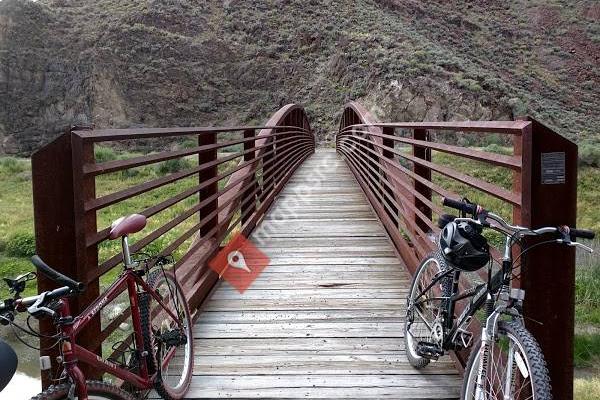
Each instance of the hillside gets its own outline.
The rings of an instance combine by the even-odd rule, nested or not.
[[[189,0],[152,1],[122,0],[0,0],[0,152],[27,154],[57,134],[64,126],[74,123],[93,123],[99,127],[229,124],[260,122],[281,104],[294,101],[305,105],[322,140],[335,129],[342,103],[356,98],[370,106],[375,114],[387,120],[509,119],[515,114],[532,114],[572,139],[598,138],[600,134],[599,110],[600,5],[594,1],[478,1],[476,5],[466,1],[362,0],[325,0],[211,1]]]

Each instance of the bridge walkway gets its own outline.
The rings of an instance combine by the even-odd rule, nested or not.
[[[403,328],[405,301],[410,280],[387,235],[345,162],[331,149],[318,149],[294,174],[251,238],[270,258],[270,264],[246,292],[240,294],[226,282],[220,282],[200,311],[195,327],[195,370],[188,399],[213,398],[239,398],[331,399],[338,398],[457,399],[459,394],[461,379],[452,362],[447,357],[421,371],[414,370],[407,362],[404,351]]]

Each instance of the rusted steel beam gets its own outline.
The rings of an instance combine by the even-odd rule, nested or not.
[[[459,131],[470,132],[509,134],[521,134],[522,130],[529,124],[527,121],[445,121],[443,122],[409,122],[387,123],[376,123],[358,124],[355,126],[363,126],[388,127],[408,129],[415,129]]]
[[[519,171],[522,165],[521,157],[515,155],[511,156],[483,151],[474,149],[451,145],[401,137],[388,134],[379,134],[371,132],[365,129],[357,131],[363,133],[367,133],[371,136],[381,137],[383,139],[389,139],[393,141],[412,145],[416,145],[449,154],[455,155],[493,165],[508,168]],[[385,127],[382,129],[394,129],[390,127]]]
[[[557,244],[548,244],[537,248],[527,253],[524,257],[521,269],[521,286],[526,292],[524,307],[526,325],[540,344],[549,369],[554,398],[570,400],[573,395],[573,349],[574,327],[575,275],[575,248]],[[577,146],[573,143],[532,118],[528,118],[531,124],[531,130],[525,127],[519,149],[523,157],[523,173],[518,184],[522,189],[522,205],[520,219],[521,224],[534,228],[542,226],[576,225],[577,193]],[[544,238],[527,240],[528,245],[544,240]],[[551,166],[548,159],[554,159]]]
[[[432,209],[419,199],[414,199],[414,204],[426,217],[425,219],[417,216],[415,216],[415,222],[423,231],[427,232],[429,229],[427,221],[431,221],[432,215]],[[413,157],[421,159],[431,163],[431,149],[420,145],[413,145],[412,148]],[[431,181],[431,170],[429,167],[415,163],[413,163],[413,172],[426,180]],[[420,183],[419,181],[414,181],[414,189],[431,202],[432,193],[429,187]],[[413,129],[413,138],[420,141],[428,141],[430,137],[426,129]],[[429,240],[426,236],[421,240]]]
[[[224,132],[242,131],[250,129],[273,129],[277,128],[296,129],[299,127],[282,125],[267,125],[263,126],[243,126],[221,127],[188,127],[166,128],[142,128],[120,129],[107,129],[81,130],[77,130],[73,132],[87,142],[101,142],[144,139],[161,137],[163,138],[185,136],[223,133]],[[273,117],[277,117],[278,113],[286,112],[288,107],[300,107],[296,105],[288,105],[277,111]]]
[[[252,183],[249,183],[245,192],[244,197],[249,197],[252,199],[246,202],[242,201],[241,206],[241,211],[242,215],[253,214],[256,210],[256,191],[257,185],[255,177],[256,175],[255,170],[256,164],[254,162],[252,170]],[[244,132],[244,137],[254,139],[250,142],[244,143],[244,150],[251,150],[255,145],[255,139],[254,141],[255,134],[255,130],[248,130]],[[245,154],[244,159],[245,162],[249,162],[254,160],[256,155],[254,150]],[[248,218],[247,216],[242,218],[242,223],[246,222]]]

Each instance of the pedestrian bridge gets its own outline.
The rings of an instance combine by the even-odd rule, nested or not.
[[[458,399],[467,352],[458,353],[443,358],[423,370],[414,370],[406,360],[403,335],[405,304],[411,276],[423,256],[435,248],[432,239],[439,230],[434,221],[443,211],[441,197],[461,198],[466,195],[525,225],[575,224],[576,146],[536,121],[379,122],[359,103],[348,103],[342,110],[335,148],[318,147],[304,108],[291,104],[277,111],[263,126],[120,129],[100,130],[75,126],[32,156],[37,250],[50,265],[61,266],[64,273],[88,284],[88,292],[73,305],[78,311],[96,297],[122,259],[117,247],[107,241],[109,222],[121,214],[137,212],[148,216],[149,228],[133,237],[133,250],[175,255],[177,275],[195,312],[195,367],[189,398],[243,398],[322,399],[343,398]],[[525,314],[544,325],[530,325],[546,353],[556,398],[572,397],[572,360],[574,253],[551,248],[527,257],[519,282],[527,291]],[[207,264],[237,233],[247,236],[271,261],[243,294],[221,279]],[[130,315],[128,309],[114,317],[98,319],[80,340],[106,357],[120,349],[110,341]],[[104,145],[121,151],[121,157],[105,159],[100,154]],[[500,139],[504,147],[480,148],[491,134]],[[547,166],[545,156],[557,152],[560,165]],[[52,284],[40,277],[40,291]],[[479,148],[457,146],[462,142],[472,142]]]

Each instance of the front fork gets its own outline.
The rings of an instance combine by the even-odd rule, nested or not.
[[[521,318],[519,311],[524,295],[524,291],[517,289],[513,289],[508,293],[503,293],[502,297],[508,303],[497,306],[494,310],[494,303],[492,295],[488,293],[486,301],[486,310],[488,314],[484,327],[482,328],[481,341],[478,370],[475,394],[475,400],[486,400],[485,379],[487,375],[490,356],[490,352],[498,336],[498,320],[501,315],[506,314],[510,315],[514,318]],[[511,394],[515,379],[515,370],[514,366],[515,348],[511,341],[509,345],[506,364],[507,370],[502,383],[503,400],[513,400]],[[517,305],[517,313],[515,310],[514,305]]]

